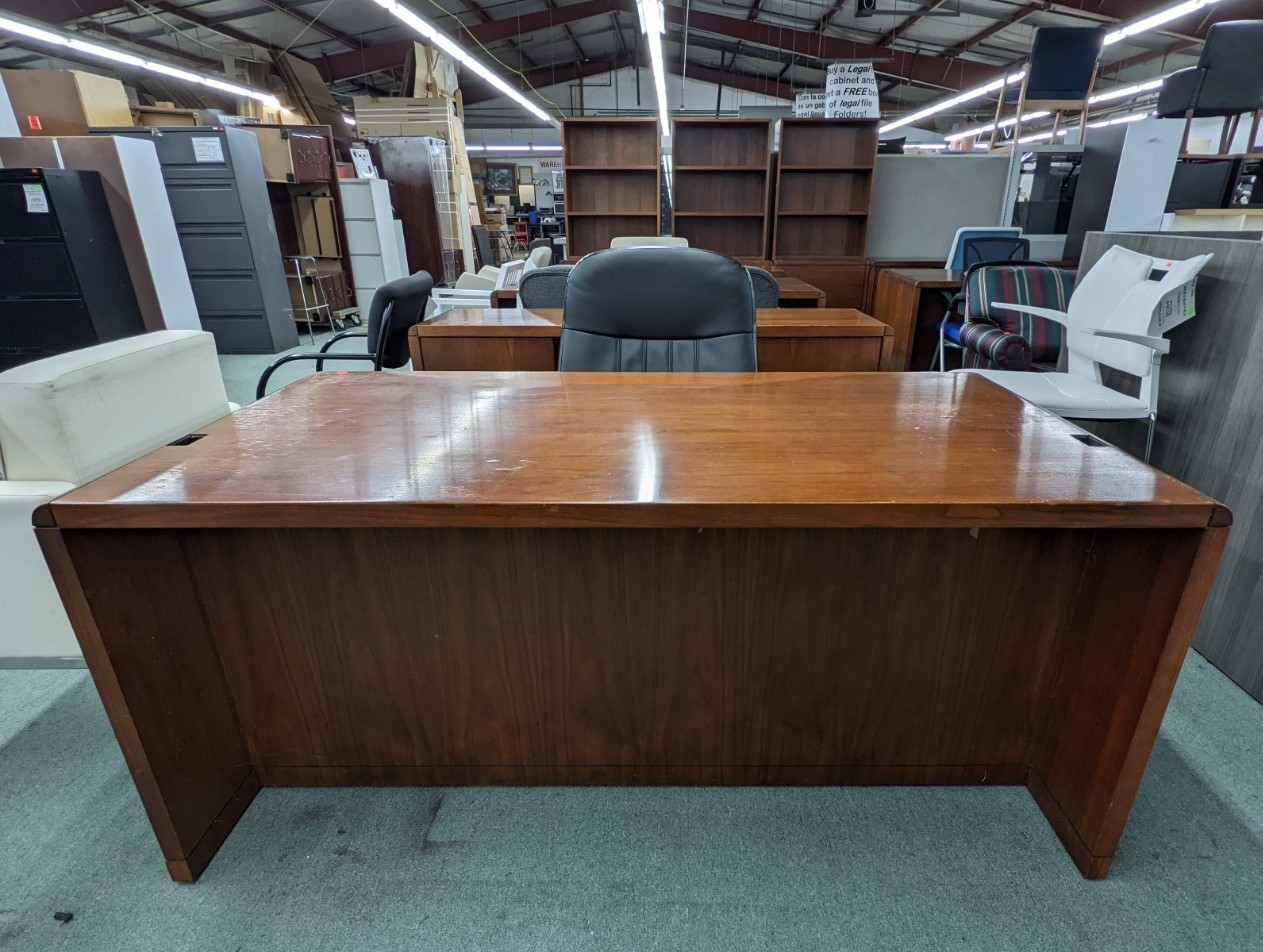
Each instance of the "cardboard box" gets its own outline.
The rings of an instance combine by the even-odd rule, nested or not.
[[[334,202],[331,197],[317,196],[297,196],[294,201],[300,247],[303,254],[319,257],[336,258],[340,257]]]
[[[72,70],[2,69],[0,75],[23,136],[86,136],[90,127],[133,126],[131,107],[122,83],[115,79]]]

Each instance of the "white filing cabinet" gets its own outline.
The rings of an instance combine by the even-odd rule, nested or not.
[[[367,318],[373,296],[379,285],[407,275],[408,267],[402,241],[402,224],[394,218],[388,182],[381,179],[345,179],[340,181],[356,299],[363,319]]]

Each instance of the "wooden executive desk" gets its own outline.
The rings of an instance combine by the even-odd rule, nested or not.
[[[826,297],[825,292],[800,278],[774,274],[778,287],[778,305],[783,308],[822,308],[826,306]],[[491,306],[498,308],[517,308],[517,289],[498,289],[491,292]]]
[[[1080,442],[1081,431],[975,376],[909,374],[329,374],[311,376],[213,425],[193,444],[165,447],[63,496],[37,512],[38,534],[173,878],[195,880],[262,785],[375,784],[1024,784],[1086,877],[1106,875],[1227,535],[1229,513],[1215,502],[1111,447]]]
[[[562,313],[559,309],[505,309],[455,308],[410,328],[408,339],[412,365],[414,370],[476,371],[548,371],[557,369]],[[758,368],[765,372],[830,372],[877,371],[889,362],[892,342],[891,329],[860,311],[842,308],[775,308],[756,311]]]

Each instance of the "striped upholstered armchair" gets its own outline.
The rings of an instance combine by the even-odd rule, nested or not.
[[[964,321],[959,333],[963,367],[1011,370],[1055,370],[1062,345],[1063,328],[1054,322],[1038,317],[992,308],[993,303],[1021,304],[1064,311],[1073,290],[1075,272],[1037,262],[1006,262],[976,265],[967,275],[964,292]]]

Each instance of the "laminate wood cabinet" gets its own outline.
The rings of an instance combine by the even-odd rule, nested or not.
[[[778,152],[771,259],[779,264],[835,262],[863,258],[866,252],[868,219],[878,134],[876,121],[863,120],[787,118],[780,120],[780,147]]]
[[[673,234],[688,239],[691,246],[712,250],[751,263],[766,259],[771,122],[763,119],[676,119],[672,141],[673,161]]]
[[[579,256],[608,247],[613,238],[632,236],[658,236],[661,231],[661,195],[659,126],[656,120],[619,118],[568,118],[563,121],[563,135],[566,206],[567,251],[570,256]]]

